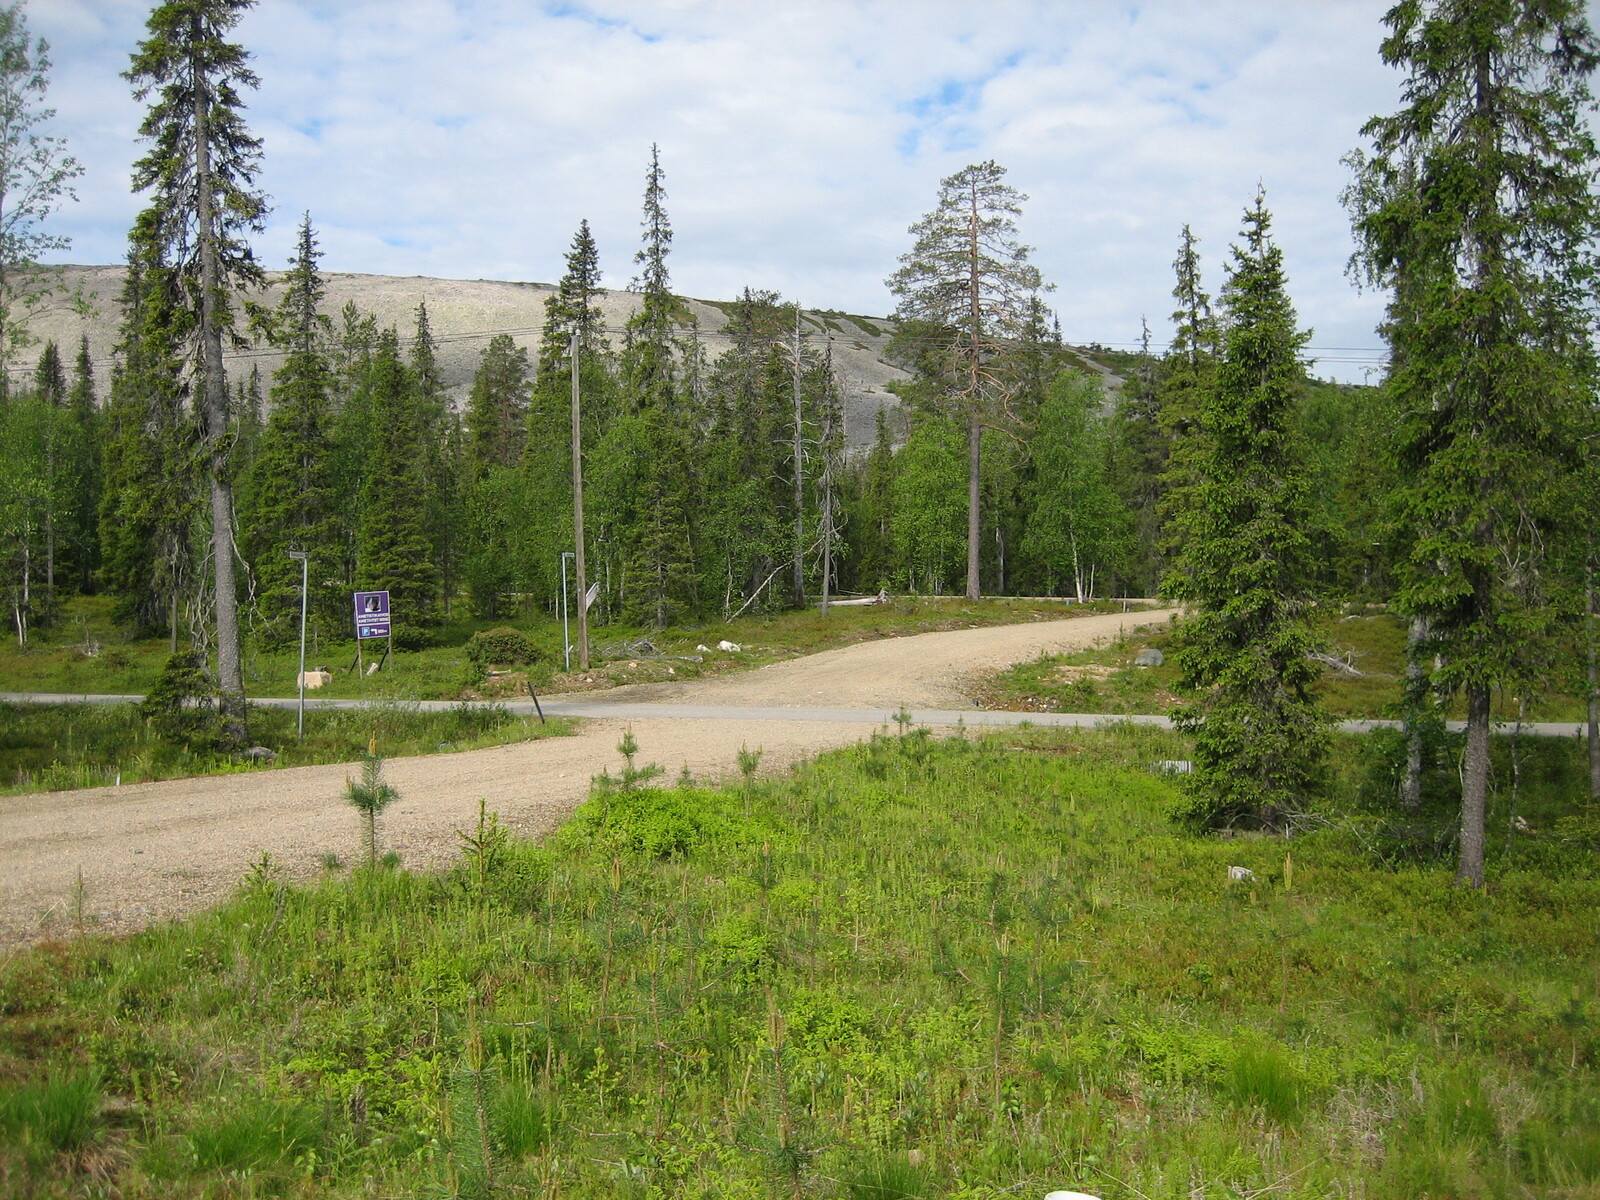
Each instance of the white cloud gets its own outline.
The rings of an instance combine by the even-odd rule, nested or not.
[[[907,245],[906,227],[932,205],[940,178],[970,162],[996,158],[1031,198],[1022,221],[1069,337],[1115,343],[1137,338],[1141,313],[1164,338],[1175,244],[1185,221],[1201,236],[1211,290],[1219,290],[1227,246],[1258,181],[1266,185],[1300,314],[1324,346],[1372,346],[1380,298],[1355,295],[1343,273],[1350,250],[1339,157],[1358,145],[1362,121],[1395,105],[1396,81],[1376,58],[1384,0],[1115,4],[1095,0],[950,2],[798,0],[769,4],[603,0],[535,4],[481,0],[271,0],[248,13],[237,31],[263,84],[248,100],[250,126],[266,144],[261,183],[276,205],[258,252],[268,267],[283,265],[300,212],[310,209],[331,270],[553,281],[580,218],[593,224],[610,286],[630,278],[649,144],[660,143],[675,236],[674,286],[695,296],[728,297],[745,285],[775,288],[810,305],[882,314],[892,306],[882,283]],[[141,110],[118,75],[143,31],[144,6],[124,0],[33,0],[28,20],[53,43],[55,127],[86,167],[77,203],[52,222],[75,241],[71,261],[116,262],[138,201],[126,192]]]

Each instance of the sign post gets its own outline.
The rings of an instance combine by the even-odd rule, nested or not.
[[[354,610],[358,655],[358,666],[364,674],[365,668],[362,659],[362,649],[368,640],[381,638],[389,641],[386,657],[392,652],[392,630],[390,606],[390,593],[386,590],[354,593]]]

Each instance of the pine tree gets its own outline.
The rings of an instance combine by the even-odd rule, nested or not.
[[[271,410],[249,476],[249,505],[241,510],[241,547],[256,576],[258,610],[268,642],[286,642],[298,634],[302,567],[286,554],[291,548],[309,554],[305,576],[319,584],[340,568],[341,552],[332,468],[332,373],[325,347],[332,325],[319,309],[326,291],[317,264],[320,253],[308,213],[303,217],[281,300],[267,323],[271,342],[286,353],[273,377]],[[343,604],[319,586],[317,598],[307,597],[307,604],[330,631],[340,628]]]
[[[362,488],[360,525],[357,534],[357,582],[359,589],[390,591],[396,641],[403,645],[427,638],[438,621],[439,572],[430,552],[427,526],[429,515],[422,468],[427,431],[425,407],[415,380],[400,359],[398,341],[392,329],[380,334],[371,364],[368,384],[372,433],[371,459]]]
[[[1027,320],[1030,303],[1043,286],[1039,271],[1027,261],[1031,250],[1019,241],[1015,221],[1027,197],[1002,181],[1006,171],[992,160],[966,168],[942,181],[937,207],[909,229],[916,239],[911,251],[901,257],[902,267],[886,282],[899,301],[895,316],[904,321],[925,320],[954,333],[954,373],[947,386],[967,432],[967,595],[974,600],[980,596],[980,498],[982,429],[1002,417],[1010,400],[1005,375],[995,364],[1021,332]]]
[[[1406,73],[1400,111],[1368,122],[1371,156],[1355,155],[1356,181],[1347,195],[1365,271],[1393,293],[1383,331],[1392,351],[1389,383],[1403,417],[1397,434],[1403,516],[1409,544],[1396,606],[1414,621],[1413,657],[1420,670],[1437,658],[1430,682],[1441,695],[1465,698],[1467,733],[1462,779],[1459,879],[1474,888],[1483,885],[1491,694],[1512,685],[1522,697],[1539,688],[1540,648],[1554,629],[1561,540],[1574,526],[1568,491],[1595,376],[1589,325],[1596,266],[1593,245],[1600,219],[1593,183],[1597,167],[1589,86],[1600,52],[1583,5],[1573,0],[1407,0],[1389,9],[1383,59]]]
[[[152,148],[134,167],[134,191],[152,191],[149,232],[165,247],[184,284],[180,295],[193,316],[192,353],[208,481],[220,716],[223,745],[243,745],[246,719],[235,569],[229,399],[222,344],[233,323],[228,288],[242,284],[259,284],[263,277],[244,238],[261,230],[267,205],[252,185],[260,160],[260,142],[245,130],[239,89],[258,85],[242,47],[224,40],[254,0],[170,0],[154,9],[146,25],[150,36],[138,46],[126,75],[141,102],[152,99],[139,133]]]
[[[1307,535],[1308,477],[1294,418],[1304,371],[1297,354],[1308,336],[1297,330],[1278,248],[1270,241],[1270,218],[1260,193],[1244,215],[1243,246],[1235,246],[1226,296],[1227,319],[1223,355],[1203,396],[1199,420],[1205,436],[1194,464],[1197,476],[1190,507],[1175,520],[1180,552],[1166,583],[1170,594],[1193,610],[1179,626],[1176,656],[1184,687],[1196,696],[1173,715],[1176,723],[1194,736],[1193,818],[1210,826],[1252,822],[1278,828],[1304,804],[1326,745],[1326,719],[1308,690],[1319,670],[1312,660],[1313,574]]]
[[[21,0],[0,7],[0,402],[8,392],[10,371],[31,341],[27,330],[30,318],[49,299],[62,297],[60,271],[40,266],[40,256],[69,247],[71,239],[42,232],[41,223],[54,213],[63,200],[75,199],[71,185],[83,168],[65,152],[63,141],[36,131],[54,116],[54,110],[38,106],[47,91],[50,62],[47,42],[30,38]]]

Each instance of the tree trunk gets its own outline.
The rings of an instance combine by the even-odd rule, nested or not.
[[[206,442],[212,524],[211,535],[216,619],[219,704],[223,745],[241,747],[246,741],[246,714],[235,581],[232,494],[228,473],[228,395],[222,352],[222,330],[216,306],[221,285],[210,163],[208,90],[197,86],[194,97],[197,240],[201,279],[198,333],[202,355],[203,433]],[[196,29],[195,45],[203,42]]]
[[[968,599],[977,601],[981,596],[979,567],[980,553],[980,508],[981,422],[975,409],[969,416],[968,442],[969,458],[968,499],[969,505],[967,539],[967,579],[966,594]]]
[[[1484,871],[1486,801],[1490,757],[1490,691],[1487,684],[1473,684],[1467,688],[1467,721],[1465,758],[1463,766],[1459,862],[1457,876],[1459,882],[1475,888],[1483,887]]]

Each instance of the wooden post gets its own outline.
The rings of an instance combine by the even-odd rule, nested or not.
[[[570,333],[569,348],[571,375],[571,424],[576,588],[577,592],[579,660],[580,671],[588,671],[590,664],[587,613],[587,583],[586,579],[582,467],[581,462],[580,385],[579,335],[576,328]]]

